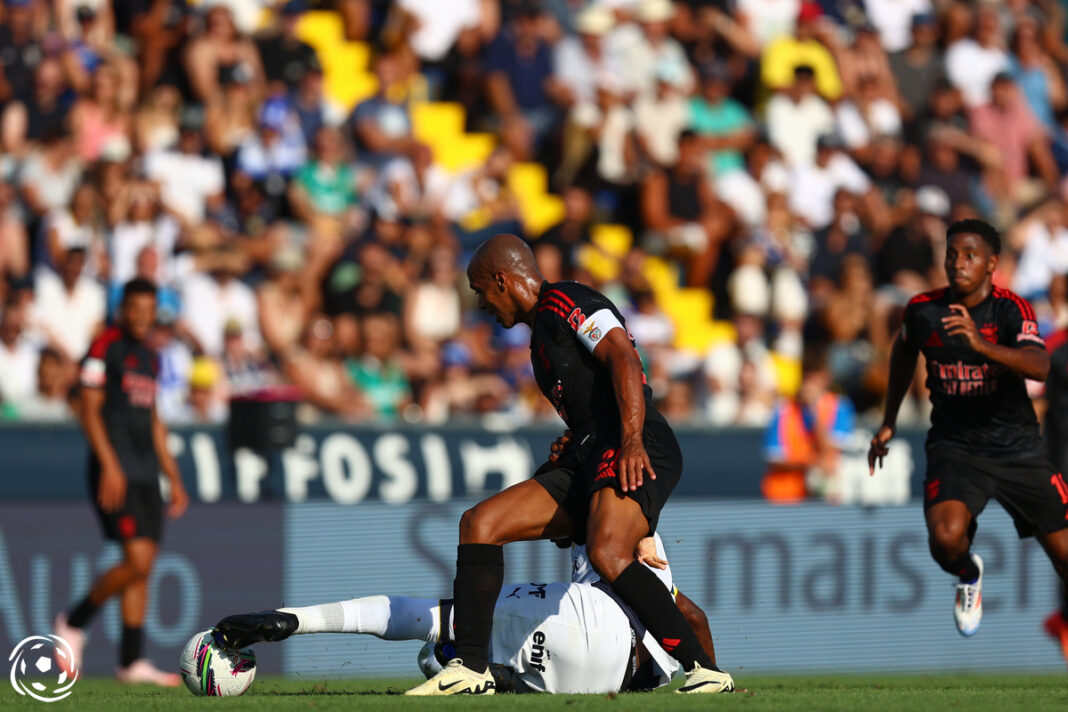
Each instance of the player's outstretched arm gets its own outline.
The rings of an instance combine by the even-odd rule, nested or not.
[[[963,338],[970,348],[987,358],[1009,368],[1025,378],[1044,382],[1049,374],[1050,362],[1049,355],[1039,340],[1033,344],[1029,343],[1021,348],[1016,348],[986,341],[981,336],[967,308],[959,304],[951,304],[950,308],[955,313],[941,320],[948,334]]]
[[[643,484],[643,473],[647,473],[651,479],[657,479],[642,439],[645,416],[645,401],[642,366],[640,359],[625,330],[621,328],[612,328],[594,350],[592,354],[609,368],[622,424],[622,438],[617,463],[619,481],[623,492],[636,489]]]
[[[882,466],[882,459],[888,452],[888,442],[893,436],[896,429],[896,419],[902,402],[912,381],[918,357],[918,351],[905,341],[903,334],[899,333],[892,346],[890,360],[890,366],[884,416],[881,426],[872,440],[868,454],[869,472],[874,475],[876,464]]]

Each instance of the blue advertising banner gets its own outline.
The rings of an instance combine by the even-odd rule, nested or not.
[[[443,502],[456,498],[481,497],[527,478],[544,461],[559,430],[545,426],[498,431],[472,425],[430,429],[409,427],[316,427],[298,434],[294,447],[265,457],[243,448],[231,453],[222,428],[177,429],[171,433],[170,449],[177,458],[191,497],[202,502],[233,501],[249,502],[279,500],[291,502],[327,500],[342,504],[378,501],[396,505],[419,500]],[[85,498],[87,445],[81,432],[74,426],[0,426],[0,500],[19,498]],[[763,452],[764,432],[760,429],[707,429],[682,427],[676,430],[684,454],[685,470],[674,496],[761,497],[760,483],[765,467]],[[891,497],[875,497],[880,502],[908,500],[908,493],[921,491],[924,460],[923,431],[910,431],[896,438],[880,482],[901,482]],[[856,488],[868,487],[865,453],[870,434],[857,430],[843,458],[842,469]]]
[[[166,524],[157,563],[149,580],[149,600],[144,629],[145,655],[164,669],[175,669],[182,646],[196,632],[209,627],[226,614],[278,605],[283,589],[283,550],[282,505],[193,505],[181,519]],[[97,519],[88,504],[0,503],[0,648],[5,656],[25,636],[52,633],[54,617],[86,594],[94,579],[120,561],[118,545],[104,542]],[[90,626],[83,671],[89,675],[112,674],[117,666],[121,626],[119,603],[114,599],[105,604]],[[281,651],[265,646],[257,661],[263,672],[281,672]]]

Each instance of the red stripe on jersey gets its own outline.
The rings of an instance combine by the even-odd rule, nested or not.
[[[558,297],[563,302],[570,307],[574,306],[574,301],[560,290],[553,289],[545,293],[544,297],[549,297],[550,295]]]
[[[1035,321],[1036,319],[1033,309],[1027,301],[1010,290],[998,287],[994,287],[993,291],[995,298],[1009,299],[1016,303],[1024,320]]]
[[[562,318],[566,320],[568,318],[568,314],[555,305],[553,304],[543,304],[538,307],[538,312],[551,311],[557,314]]]
[[[558,306],[562,309],[569,312],[572,307],[561,300],[557,297],[552,295],[546,295],[543,299],[542,304],[554,304]]]
[[[121,330],[116,327],[110,327],[103,332],[91,345],[88,354],[89,357],[99,359],[104,358],[109,347],[121,338],[122,334]]]
[[[1049,336],[1046,340],[1047,349],[1050,354],[1054,353],[1058,349],[1068,343],[1068,329],[1062,329]]]
[[[929,302],[940,298],[944,296],[946,292],[946,288],[942,288],[915,295],[909,302],[909,304]]]

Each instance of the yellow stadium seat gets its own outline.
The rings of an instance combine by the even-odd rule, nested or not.
[[[646,257],[643,263],[642,270],[643,275],[649,283],[650,287],[659,298],[663,295],[672,293],[678,289],[678,268],[674,265],[663,259],[655,257]]]
[[[620,266],[618,261],[595,247],[591,245],[584,245],[578,252],[578,263],[598,281],[609,281],[615,279],[619,274]]]
[[[343,28],[342,21],[338,13],[330,11],[310,11],[302,14],[296,29],[297,38],[318,50],[339,44],[343,41]]]
[[[462,105],[452,102],[427,102],[413,106],[411,112],[413,132],[416,139],[432,146],[440,145],[454,140],[462,136],[464,131],[465,115]]]
[[[605,252],[621,259],[629,252],[633,242],[633,237],[629,229],[623,225],[605,224],[600,224],[593,227],[591,236],[592,242]]]

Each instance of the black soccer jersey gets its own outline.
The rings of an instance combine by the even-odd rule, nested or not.
[[[930,390],[933,409],[927,446],[946,445],[963,447],[970,452],[998,456],[1034,451],[1040,447],[1037,419],[1027,393],[1024,378],[1010,369],[985,358],[970,348],[961,336],[949,336],[941,321],[954,313],[948,306],[954,301],[949,290],[941,289],[915,296],[906,307],[902,337],[907,346],[922,351],[926,359],[927,386]],[[1044,348],[1032,308],[1025,300],[1008,290],[996,287],[986,299],[968,310],[981,336],[986,341],[1014,348]]]
[[[572,442],[578,444],[586,434],[601,434],[613,429],[618,434],[621,422],[610,370],[593,356],[593,351],[608,332],[616,327],[626,330],[624,318],[609,300],[592,288],[575,282],[544,283],[540,293],[531,339],[531,356],[535,377],[540,389],[550,401],[573,434]],[[652,392],[647,383],[644,387],[647,423],[650,419],[664,420],[652,403]]]
[[[80,380],[83,387],[104,388],[105,394],[102,415],[108,437],[116,453],[124,474],[129,480],[154,481],[160,470],[152,439],[151,411],[155,403],[158,362],[156,354],[142,342],[131,339],[118,328],[109,328],[94,341],[82,363]]]

